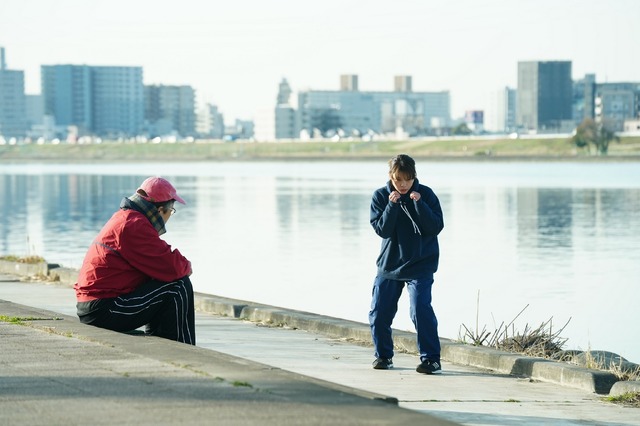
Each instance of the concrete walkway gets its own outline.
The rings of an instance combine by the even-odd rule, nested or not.
[[[130,424],[396,424],[412,422],[419,424],[514,425],[640,425],[640,410],[607,403],[592,388],[604,386],[603,381],[573,367],[561,373],[572,378],[565,383],[533,378],[547,368],[553,370],[561,363],[532,361],[494,351],[443,342],[443,375],[427,376],[415,373],[418,357],[400,352],[394,358],[395,369],[382,372],[371,368],[372,349],[361,342],[367,341],[368,325],[205,295],[197,295],[198,348],[151,337],[121,334],[80,324],[76,318],[74,291],[68,286],[16,281],[16,276],[0,275],[0,300],[0,316],[37,319],[23,321],[27,327],[0,321],[0,424]],[[412,336],[397,332],[396,341],[410,346]],[[499,372],[506,368],[531,373],[515,375]],[[474,367],[473,363],[499,366],[491,369]],[[240,320],[239,315],[254,321]]]

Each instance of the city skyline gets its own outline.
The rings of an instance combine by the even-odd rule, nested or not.
[[[285,0],[276,3],[242,0],[221,4],[203,4],[193,0],[182,1],[179,8],[166,1],[102,2],[23,0],[3,0],[0,4],[0,46],[5,47],[7,68],[25,71],[25,89],[28,94],[40,93],[40,65],[66,64],[104,66],[142,66],[144,71],[144,84],[191,85],[196,91],[199,103],[208,102],[217,105],[227,119],[255,119],[258,111],[275,106],[279,82],[286,77],[295,93],[301,90],[339,90],[341,74],[358,74],[360,91],[392,91],[395,75],[412,75],[414,91],[451,91],[451,117],[461,117],[466,110],[487,109],[490,96],[501,87],[517,87],[517,62],[529,60],[567,60],[573,63],[572,78],[578,79],[588,73],[594,73],[598,82],[640,81],[640,59],[636,53],[640,29],[634,22],[640,14],[640,2],[633,0],[613,0],[609,2],[567,0],[560,2],[547,0],[510,2],[505,0],[408,1],[390,3],[379,0],[363,3],[328,0],[314,9],[303,3]]]

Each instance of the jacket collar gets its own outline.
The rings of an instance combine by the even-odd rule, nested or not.
[[[128,210],[130,209],[135,210],[143,214],[147,218],[157,231],[160,236],[166,232],[164,220],[158,211],[157,207],[152,203],[144,199],[139,194],[134,194],[126,199],[126,197],[121,201],[120,208],[124,210]]]

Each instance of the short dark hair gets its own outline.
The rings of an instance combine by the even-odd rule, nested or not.
[[[415,167],[415,161],[409,155],[405,154],[399,154],[390,159],[388,163],[389,165],[389,173],[390,177],[393,177],[400,173],[405,175],[411,179],[415,179],[417,175]]]

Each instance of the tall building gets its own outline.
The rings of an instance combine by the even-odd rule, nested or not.
[[[411,92],[412,90],[412,78],[413,77],[404,75],[402,76],[395,76],[394,79],[394,90],[397,92]]]
[[[84,65],[42,65],[41,70],[41,91],[43,99],[44,115],[53,117],[56,126],[76,126],[80,135],[92,134],[94,130],[93,113],[93,96],[91,67]]]
[[[40,125],[43,123],[44,115],[44,108],[42,95],[25,95],[26,99],[26,111],[27,125],[29,129],[33,125]]]
[[[41,87],[45,116],[52,116],[57,126],[76,126],[80,135],[90,134],[107,137],[133,136],[141,134],[143,123],[143,88],[141,67],[95,66],[80,65],[42,65],[41,70]]]
[[[573,82],[573,91],[572,116],[576,126],[583,122],[586,119],[595,119],[595,114],[594,110],[595,104],[596,80],[595,74],[586,74],[583,78]]]
[[[0,136],[7,138],[20,138],[25,136],[27,128],[26,111],[26,100],[24,88],[24,71],[18,70],[11,70],[7,67],[4,48],[0,46]]]
[[[274,113],[274,122],[275,124],[274,135],[276,139],[292,139],[298,137],[296,112],[290,103],[290,99],[292,92],[289,84],[284,77],[280,84],[277,98],[277,102]],[[258,137],[265,137],[261,133]],[[258,127],[264,124],[260,123]],[[356,87],[357,85],[357,78],[356,80]],[[262,129],[258,129],[262,132]]]
[[[492,92],[491,91],[484,117],[484,126],[486,131],[500,133],[511,133],[516,131],[516,104],[517,90],[509,87],[504,87],[500,89]]]
[[[340,90],[343,91],[358,91],[358,76],[356,75],[341,75],[340,78]]]
[[[611,130],[616,131],[623,131],[625,121],[640,118],[640,83],[622,82],[618,83],[602,83],[596,85],[595,104],[595,109],[594,113],[596,122],[604,125]]]
[[[195,91],[191,86],[184,85],[178,86],[154,85],[144,86],[145,115],[145,119],[150,129],[151,136],[160,136],[177,133],[178,135],[184,137],[196,135]]]
[[[292,91],[288,82],[284,77],[279,85],[279,88],[277,98],[277,105],[290,105],[290,98]]]
[[[497,92],[491,100],[490,112],[486,118],[485,123],[487,129],[493,131],[506,133],[510,133],[516,131],[516,106],[517,90],[509,87],[505,87]]]
[[[450,97],[448,91],[438,92],[411,92],[411,76],[402,76],[403,83],[394,85],[394,89],[403,89],[386,92],[350,91],[328,91],[306,90],[298,93],[298,131],[313,136],[318,135],[329,136],[334,133],[347,135],[382,134],[395,134],[399,132],[412,136],[431,134],[448,125],[450,120]]]
[[[255,114],[255,118],[254,137],[256,141],[262,142],[275,140],[275,131],[276,115],[272,106],[267,108],[259,108]]]
[[[571,75],[572,61],[525,61],[518,63],[518,73],[517,106],[516,110],[518,127],[525,131],[544,132],[561,132],[573,130],[572,111],[573,89]]]
[[[106,66],[92,66],[93,90],[94,131],[98,135],[111,138],[136,136],[142,134],[144,121],[144,105],[143,72],[142,67]]]
[[[275,106],[275,139],[293,139],[298,136],[296,110],[288,104],[280,105]]]

